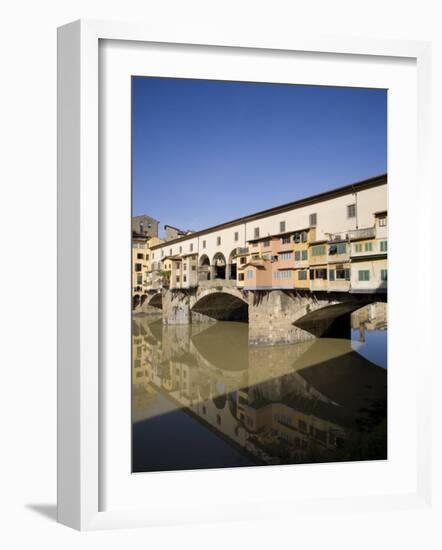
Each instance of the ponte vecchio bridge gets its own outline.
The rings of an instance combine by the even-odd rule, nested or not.
[[[387,300],[387,176],[382,175],[235,220],[150,247],[148,268],[142,292],[134,295],[134,312],[153,306],[162,309],[163,323],[168,324],[198,323],[213,320],[231,320],[249,322],[249,342],[256,344],[292,343],[322,336],[347,336],[350,329],[350,314],[366,304]]]

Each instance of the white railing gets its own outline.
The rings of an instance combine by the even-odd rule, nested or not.
[[[348,237],[350,240],[375,238],[375,229],[376,228],[372,227],[370,228],[358,229],[354,230],[350,230],[348,233]]]

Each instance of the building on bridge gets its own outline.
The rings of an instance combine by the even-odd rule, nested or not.
[[[147,237],[149,238],[154,237],[158,237],[158,229],[159,221],[155,219],[150,216],[143,214],[145,215],[133,216],[132,219],[132,232],[135,234]]]
[[[162,242],[158,237],[150,237],[146,235],[133,232],[132,235],[132,298],[134,307],[138,306],[145,297],[147,293],[153,286],[151,264],[151,255],[150,246],[158,244]]]
[[[385,291],[387,286],[387,175],[385,174],[253,214],[151,246],[150,291],[159,289],[164,284],[172,289],[194,288],[211,280],[219,280],[246,290],[298,289],[303,290],[366,293]]]

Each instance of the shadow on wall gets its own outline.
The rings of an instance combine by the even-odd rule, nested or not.
[[[231,321],[248,322],[248,304],[239,298],[227,293],[221,292],[214,292],[202,298],[193,306],[192,311],[203,314],[218,321]]]

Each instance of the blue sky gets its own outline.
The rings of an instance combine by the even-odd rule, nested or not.
[[[159,220],[162,228],[165,224],[196,230],[379,174],[387,172],[387,92],[382,90],[158,78],[134,77],[132,83],[132,158],[133,214],[148,214]]]

